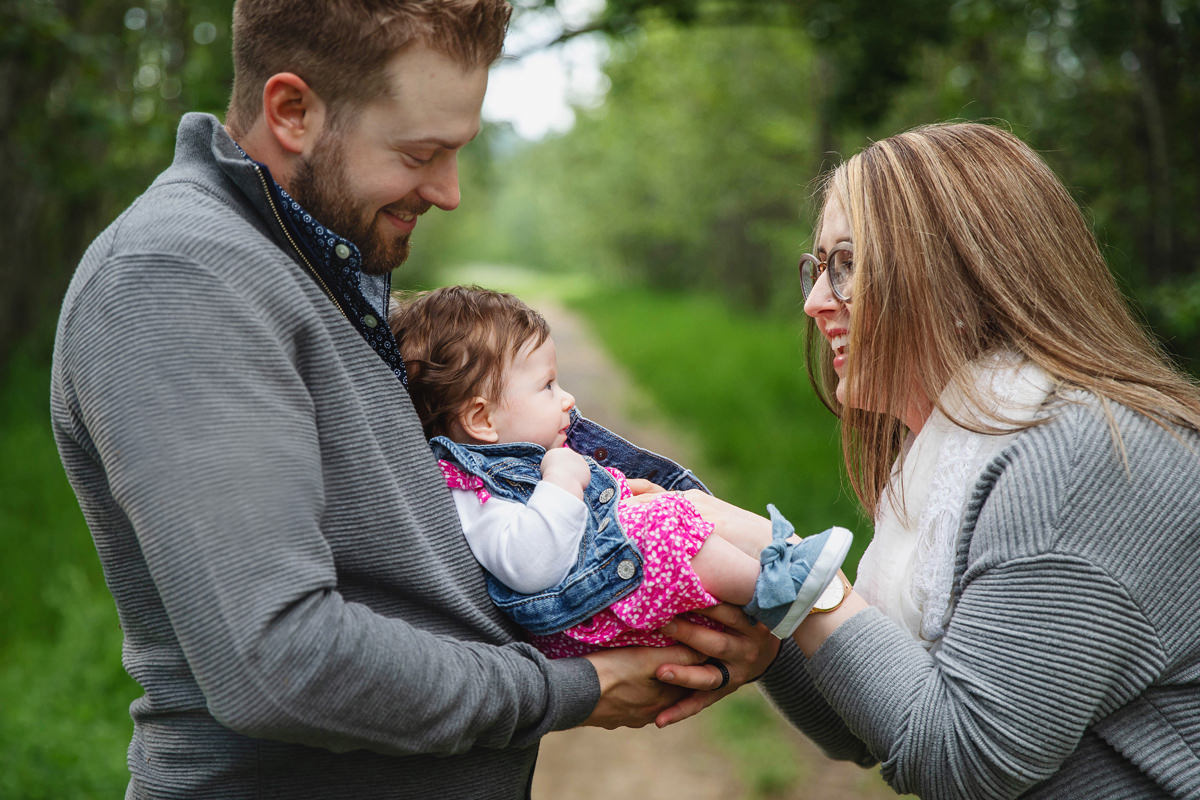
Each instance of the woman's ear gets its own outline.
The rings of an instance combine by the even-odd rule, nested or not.
[[[475,396],[468,402],[459,416],[458,422],[464,434],[475,442],[489,444],[498,442],[499,434],[493,423],[492,416],[492,404],[481,396]]]

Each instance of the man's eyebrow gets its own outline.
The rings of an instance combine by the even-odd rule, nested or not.
[[[455,150],[459,149],[475,139],[479,133],[477,129],[470,137],[462,141],[454,141],[442,138],[435,135],[398,139],[394,142],[394,146],[398,147],[403,146],[433,146],[447,150]]]

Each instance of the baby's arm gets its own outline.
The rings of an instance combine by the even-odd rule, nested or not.
[[[583,456],[565,447],[548,450],[541,462],[542,479],[567,491],[582,501],[584,491],[591,478],[589,466]]]
[[[477,561],[499,580],[514,591],[530,594],[545,590],[561,581],[574,565],[586,523],[586,506],[557,485],[543,480],[536,488],[527,505],[493,496],[482,504],[472,490],[457,490],[452,491],[467,541]]]

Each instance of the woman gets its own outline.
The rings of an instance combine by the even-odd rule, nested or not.
[[[812,319],[810,373],[825,403],[841,418],[844,458],[857,497],[876,521],[875,537],[860,566],[857,584],[829,613],[811,614],[782,649],[762,683],[782,712],[832,756],[882,766],[883,777],[897,790],[927,798],[1200,798],[1200,391],[1175,370],[1129,314],[1082,215],[1056,177],[1032,150],[1008,133],[982,124],[948,124],[921,128],[872,144],[826,179],[815,254],[801,260],[806,312]],[[736,679],[757,673],[768,654],[758,632],[730,638],[677,621],[671,635],[727,662]],[[710,667],[668,667],[659,675],[693,688],[713,687]],[[692,713],[712,698],[699,696],[659,717],[662,725]],[[745,514],[726,508],[727,524],[747,524]]]

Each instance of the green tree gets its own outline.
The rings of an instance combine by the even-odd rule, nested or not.
[[[543,143],[522,157],[518,181],[539,180],[555,198],[542,218],[564,252],[583,253],[596,262],[617,262],[654,285],[705,287],[761,306],[771,290],[763,275],[792,261],[805,240],[782,221],[807,193],[803,183],[830,163],[830,153],[852,154],[870,141],[921,123],[957,118],[998,120],[1041,150],[1090,215],[1113,269],[1172,351],[1194,370],[1200,369],[1200,174],[1200,0],[952,0],[880,4],[847,0],[610,0],[595,20],[561,38],[602,30],[615,37],[608,102],[562,139]],[[1064,255],[1030,253],[1030,269],[1043,259]],[[793,181],[788,192],[778,192],[781,175]],[[545,1],[522,4],[536,9],[555,5]]]
[[[948,44],[923,48],[913,82],[895,98],[885,128],[891,131],[921,121],[959,117],[1000,119],[1042,152],[1090,214],[1112,267],[1173,350],[1194,369],[1200,366],[1200,219],[1195,212],[1199,194],[1200,144],[1194,132],[1200,124],[1200,2],[1112,2],[959,0],[951,13],[952,34]],[[1041,259],[1068,255],[1030,253],[1030,269]]]
[[[84,247],[170,160],[177,120],[185,110],[223,110],[230,75],[229,34],[232,0],[146,0],[141,5],[105,0],[2,0],[0,6],[0,126],[6,133],[0,144],[0,220],[8,253],[0,263],[0,276],[7,290],[0,302],[0,366],[18,341],[32,337],[46,343],[68,278]]]

